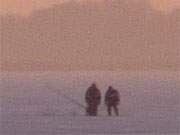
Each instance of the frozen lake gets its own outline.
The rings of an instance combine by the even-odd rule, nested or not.
[[[180,87],[179,72],[174,72],[170,73],[164,72],[149,72],[117,73],[103,72],[97,73],[93,72],[59,73],[50,72],[48,73],[5,73],[1,74],[0,101],[0,135],[131,135],[178,135],[180,128],[180,112],[179,99]],[[99,109],[99,117],[88,117],[84,116],[84,109],[79,106],[64,96],[66,96],[85,106],[84,99],[84,95],[87,88],[95,80],[103,95],[108,86],[112,85],[119,90],[121,97],[121,103],[119,107],[120,113],[119,117],[111,116],[113,117],[107,117],[106,107],[104,106],[103,99]]]

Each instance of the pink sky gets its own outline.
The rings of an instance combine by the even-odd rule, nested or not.
[[[63,5],[52,6],[63,1],[59,0],[0,0],[3,4],[3,8],[0,8],[1,13],[15,13],[21,15],[30,15],[26,17],[10,16],[2,17],[0,31],[2,31],[2,49],[1,60],[2,70],[7,71],[15,71],[56,70],[60,71],[89,70],[112,70],[116,71],[129,70],[180,70],[179,47],[179,37],[180,33],[179,28],[179,11],[171,12],[179,7],[180,0],[110,0],[106,0],[106,3],[100,3],[104,0],[87,0],[85,1],[98,2],[98,3],[75,4],[73,1]],[[32,14],[30,14],[33,10],[43,9]],[[145,5],[147,1],[151,6]],[[81,2],[85,0],[75,0]],[[150,8],[153,7],[154,11]]]
[[[0,0],[1,5],[0,12],[2,14],[10,13],[14,13],[22,15],[26,15],[30,13],[35,10],[43,8],[47,8],[55,4],[57,4],[70,0]],[[128,0],[130,1],[137,2],[146,1],[150,4],[153,9],[161,11],[164,13],[168,13],[174,10],[175,9],[180,8],[180,0]],[[90,1],[94,1],[98,2],[99,1],[104,1],[102,0],[88,0]],[[89,1],[87,0],[75,0],[73,1],[79,1],[77,2],[82,1]]]

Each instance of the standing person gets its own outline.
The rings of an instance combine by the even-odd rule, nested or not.
[[[93,83],[87,90],[85,96],[85,100],[87,104],[86,113],[88,116],[97,116],[98,106],[100,104],[101,96],[100,90],[98,89],[95,83]]]
[[[119,115],[118,105],[120,101],[119,92],[116,90],[112,88],[114,87],[110,86],[109,87],[105,95],[105,103],[107,106],[107,111],[109,116],[111,116],[112,112],[111,114],[112,110],[112,108],[113,108],[116,115],[116,116],[120,116]]]

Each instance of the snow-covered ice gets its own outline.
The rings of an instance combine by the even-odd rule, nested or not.
[[[178,76],[178,72],[170,74],[170,73],[132,73],[130,75],[126,75],[126,73],[107,73],[109,72],[97,73],[91,73],[25,73],[17,74],[13,73],[1,75],[0,100],[0,135],[178,135],[180,128],[180,112],[179,99],[180,85]],[[85,90],[93,81],[97,81],[98,86],[102,92],[102,97],[109,84],[112,85],[119,90],[122,99],[119,107],[120,111],[120,116],[118,117],[114,116],[110,117],[107,116],[106,107],[104,106],[103,99],[99,109],[99,117],[90,117],[84,116],[84,109],[62,96],[64,94],[75,100],[85,106],[84,99]]]

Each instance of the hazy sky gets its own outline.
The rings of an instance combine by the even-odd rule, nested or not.
[[[34,10],[36,10],[42,8],[46,8],[52,6],[52,5],[61,3],[70,0],[0,0],[1,6],[0,10],[1,14],[10,13],[15,13],[23,15],[26,15],[30,13]],[[158,10],[163,12],[168,13],[175,9],[180,8],[180,0],[127,0],[125,1],[138,2],[145,1],[150,4],[153,9]],[[76,1],[80,2],[85,1],[101,2],[104,0],[73,0]]]
[[[7,71],[12,71],[16,70],[20,71],[24,70],[28,71],[41,70],[58,70],[62,71],[66,70],[70,71],[79,70],[115,70],[119,71],[126,70],[180,70],[180,41],[179,37],[180,33],[180,14],[179,10],[174,10],[179,8],[180,0],[106,0],[106,3],[101,0],[73,0],[78,2],[69,2],[65,3],[60,0],[0,0],[2,8],[0,10],[5,16],[1,17],[1,25],[0,29],[1,33],[1,69]],[[6,15],[4,13],[17,13],[13,15]],[[57,6],[51,6],[55,4]]]

